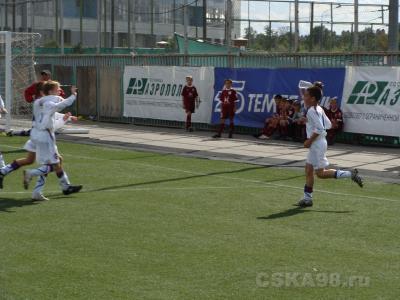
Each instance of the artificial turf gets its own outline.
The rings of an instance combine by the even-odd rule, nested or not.
[[[49,175],[46,193],[52,200],[44,203],[33,204],[21,185],[22,171],[17,171],[5,179],[5,187],[0,193],[0,299],[279,299],[398,299],[400,295],[400,185],[367,180],[365,189],[360,189],[349,181],[317,181],[314,208],[298,209],[292,206],[301,196],[304,179],[302,171],[286,168],[269,168],[260,166],[67,143],[60,143],[59,147],[65,159],[65,168],[73,182],[85,185],[82,193],[67,197],[60,194],[56,178],[53,174]],[[17,150],[25,139],[0,137],[0,146],[7,161],[25,155]]]

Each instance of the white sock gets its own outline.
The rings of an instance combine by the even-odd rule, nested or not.
[[[7,175],[12,172],[20,168],[20,166],[15,162],[17,161],[14,161],[10,164],[6,165],[0,169],[0,173],[5,176],[6,175]]]
[[[40,175],[42,176],[39,176],[36,184],[33,191],[33,196],[37,195],[41,195],[42,193],[42,191],[46,182],[46,176]]]
[[[4,159],[2,154],[0,152],[0,168],[4,168],[5,166],[5,164]]]
[[[43,165],[36,169],[33,169],[27,170],[30,176],[42,176],[46,175],[51,172],[52,172],[52,168],[48,165]]]
[[[59,184],[62,190],[67,190],[70,185],[70,182],[67,174],[64,170],[62,173],[57,174],[57,176],[59,179]]]
[[[335,177],[336,179],[351,178],[352,175],[351,171],[347,171],[337,170],[335,174]]]

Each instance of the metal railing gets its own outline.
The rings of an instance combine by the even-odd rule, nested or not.
[[[119,66],[134,65],[138,66],[143,65],[178,66],[208,66],[221,67],[244,68],[309,68],[332,67],[343,67],[348,65],[357,66],[396,66],[400,64],[400,52],[349,52],[345,53],[252,53],[226,54],[194,54],[186,56],[182,54],[131,55],[121,54],[109,55],[111,54],[89,55],[74,54],[66,55],[54,55],[40,54],[35,57],[38,64],[70,66]]]

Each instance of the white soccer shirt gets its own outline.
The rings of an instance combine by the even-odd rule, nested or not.
[[[307,117],[306,129],[307,133],[307,138],[309,138],[315,133],[319,135],[318,139],[319,139],[326,136],[326,130],[331,129],[332,125],[330,121],[326,115],[323,109],[318,105],[315,107],[311,107],[308,109],[306,117]]]
[[[48,130],[52,132],[56,129],[56,117],[55,113],[61,111],[67,107],[72,105],[77,97],[75,95],[71,95],[71,96],[64,100],[62,97],[49,95],[50,96],[45,96],[38,100],[34,102],[34,109],[35,127],[39,130]]]

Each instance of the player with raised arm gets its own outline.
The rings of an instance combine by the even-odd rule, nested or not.
[[[62,190],[65,195],[80,192],[82,185],[75,186],[71,185],[67,176],[62,167],[60,157],[56,143],[55,137],[56,123],[56,113],[73,104],[76,98],[76,87],[71,88],[72,95],[68,98],[64,100],[62,97],[58,96],[59,92],[59,83],[54,81],[49,81],[44,84],[43,91],[45,96],[34,102],[34,113],[35,125],[32,130],[31,135],[31,139],[36,147],[36,159],[41,166],[38,168],[24,171],[24,187],[27,189],[32,178],[37,176],[39,179],[34,189],[32,199],[38,201],[49,200],[43,196],[42,191],[45,181],[46,175],[54,170],[59,179]]]
[[[334,178],[339,179],[350,178],[361,187],[363,187],[363,180],[359,175],[357,169],[349,171],[330,169],[325,169],[330,165],[326,157],[327,147],[327,139],[326,141],[327,130],[331,128],[331,123],[319,103],[322,97],[322,89],[318,86],[312,86],[304,91],[304,103],[307,110],[306,117],[307,121],[306,125],[307,139],[304,143],[304,148],[309,148],[309,152],[307,157],[305,169],[306,179],[306,183],[304,189],[304,198],[298,202],[296,206],[303,207],[311,207],[313,203],[314,172],[320,179],[329,179]]]
[[[0,189],[3,188],[3,182],[4,178],[22,167],[30,165],[34,163],[36,158],[36,145],[30,138],[25,144],[23,148],[27,153],[26,157],[14,160],[13,162],[7,165],[0,166]],[[56,113],[56,130],[62,128],[66,123],[71,122],[77,121],[77,118],[73,116],[69,113],[64,114]],[[35,99],[38,100],[44,96],[43,91],[43,86],[45,82],[39,82],[36,86],[39,92],[39,96]],[[33,127],[35,126],[35,122],[33,119],[32,126]],[[35,198],[39,198],[38,194]]]

